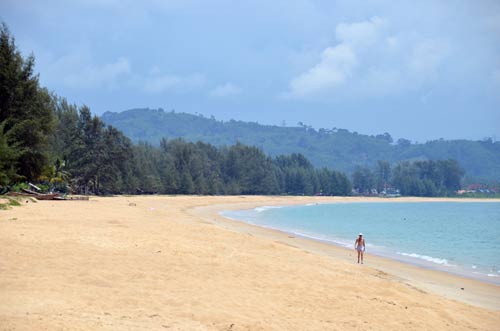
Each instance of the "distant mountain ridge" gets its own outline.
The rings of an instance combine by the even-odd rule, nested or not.
[[[119,129],[135,142],[144,141],[157,146],[162,138],[172,139],[182,138],[188,141],[203,141],[217,146],[232,145],[238,142],[259,147],[265,152],[273,156],[283,154],[300,153],[304,155],[317,167],[324,166],[350,173],[358,166],[372,167],[379,160],[385,160],[394,163],[405,160],[428,159],[456,159],[466,172],[466,182],[500,182],[500,143],[489,140],[480,141],[460,140],[435,140],[424,143],[412,144],[409,140],[401,139],[395,144],[388,133],[374,136],[360,134],[343,129],[313,129],[304,125],[296,127],[284,127],[232,120],[226,122],[187,113],[166,112],[161,109],[129,109],[120,113],[106,112],[101,117],[104,122]]]

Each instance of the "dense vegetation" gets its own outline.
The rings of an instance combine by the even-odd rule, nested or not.
[[[38,76],[34,74],[34,57],[22,58],[6,26],[0,27],[0,190],[27,181],[38,183],[46,189],[85,194],[136,193],[193,194],[297,194],[350,195],[352,188],[351,182],[345,174],[324,167],[316,168],[302,153],[268,156],[260,148],[237,143],[230,145],[219,141],[217,146],[204,142],[191,142],[177,138],[171,139],[162,138],[156,146],[143,141],[135,144],[119,130],[93,115],[88,107],[69,104],[66,100],[50,93],[39,85]],[[379,161],[376,169],[358,168],[353,175],[354,186],[360,194],[371,194],[375,187],[380,192],[394,186],[407,195],[447,195],[459,188],[463,173],[456,160],[406,162],[396,164],[392,170],[389,161]],[[213,120],[212,136],[217,136],[216,128],[225,133],[227,125],[241,129],[234,140],[259,130],[264,134],[268,128],[255,124],[243,124],[234,121],[227,124]],[[308,128],[292,128],[299,138],[309,135],[318,139],[328,136],[352,135],[346,131],[338,130],[335,134],[315,131]],[[171,126],[184,130],[190,126],[198,130],[200,120],[204,124],[207,119],[181,114],[179,122]],[[388,144],[388,134],[374,139],[366,136],[360,136],[366,144]],[[290,140],[288,128],[277,128],[284,135],[273,139]],[[159,116],[170,115],[159,111],[152,111]],[[246,135],[244,128],[250,130]]]
[[[418,161],[448,159],[457,160],[466,172],[465,183],[500,183],[500,142],[494,142],[490,139],[482,141],[452,140],[437,140],[424,143],[412,143],[405,139],[399,139],[396,143],[388,133],[372,136],[364,135],[342,129],[314,129],[299,122],[299,127],[268,126],[252,123],[237,121],[222,122],[211,118],[188,114],[149,109],[136,109],[117,113],[106,112],[102,117],[105,122],[118,128],[134,141],[146,141],[157,146],[162,137],[169,138],[181,137],[189,141],[203,141],[217,146],[230,145],[237,142],[258,147],[272,156],[282,154],[299,153],[304,155],[317,167],[328,167],[352,174],[357,167],[375,167],[378,160],[385,160],[392,164],[396,164],[402,161]]]
[[[37,77],[34,73],[34,57],[30,56],[25,60],[16,48],[14,41],[10,36],[7,28],[4,23],[0,30],[0,184],[22,178],[32,180],[41,175],[48,162],[48,138],[54,127],[53,115],[51,105],[51,98],[46,89],[40,88]]]
[[[366,167],[358,167],[353,174],[353,186],[356,191],[361,194],[371,194],[373,189],[377,192],[395,193],[395,187],[401,195],[412,196],[445,196],[454,193],[461,188],[461,184],[460,180],[464,173],[458,163],[454,160],[439,160],[437,161],[430,160],[426,161],[416,161],[412,162],[404,161],[399,163],[392,169],[390,164],[385,161],[379,161],[373,170]]]
[[[276,194],[280,193],[301,194],[312,194],[316,192],[339,195],[348,195],[351,190],[350,182],[345,175],[328,169],[317,170],[301,155],[280,156],[275,159],[270,158],[257,148],[238,144],[228,147],[217,148],[209,144],[187,142],[180,139],[170,140],[163,139],[158,148],[146,143],[132,144],[128,138],[111,126],[107,126],[96,116],[92,117],[89,108],[70,105],[63,99],[55,102],[56,108],[57,128],[53,136],[53,152],[57,157],[55,167],[63,170],[72,178],[70,182],[73,191],[84,193],[155,193],[178,194]]]

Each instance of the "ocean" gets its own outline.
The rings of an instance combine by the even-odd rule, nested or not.
[[[372,202],[321,204],[279,207],[275,206],[259,207],[251,210],[225,211],[221,213],[225,217],[322,241],[352,249],[359,231],[363,233],[367,244],[366,252],[426,268],[439,270],[500,284],[500,202]]]

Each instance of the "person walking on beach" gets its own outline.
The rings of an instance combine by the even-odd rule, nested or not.
[[[359,263],[363,264],[363,254],[365,250],[365,241],[362,233],[359,233],[358,237],[355,242],[355,249],[357,252],[357,263]]]

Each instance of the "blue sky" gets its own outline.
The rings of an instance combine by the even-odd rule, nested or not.
[[[433,139],[482,139],[486,137],[500,138],[500,1],[385,1],[381,0],[343,1],[284,0],[262,1],[213,0],[119,1],[109,0],[43,1],[3,0],[0,4],[0,20],[6,22],[23,54],[34,53],[42,84],[77,105],[86,104],[97,114],[139,107],[146,107],[202,114],[224,120],[235,119],[269,124],[295,126],[299,121],[317,128],[343,128],[366,134],[390,133],[394,138],[402,137],[421,142]]]

